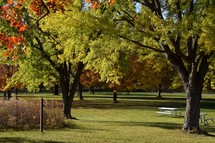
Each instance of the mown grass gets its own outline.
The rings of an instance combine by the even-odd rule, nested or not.
[[[215,141],[215,125],[211,124],[205,127],[201,125],[202,129],[206,130],[210,135],[210,136],[187,134],[180,131],[183,125],[183,117],[175,117],[177,118],[162,116],[157,116],[155,113],[160,105],[161,106],[178,107],[184,116],[185,102],[184,94],[178,93],[175,94],[171,93],[164,93],[162,99],[156,99],[156,93],[132,93],[129,95],[122,93],[118,98],[119,103],[115,104],[112,103],[111,93],[96,93],[94,96],[84,92],[84,100],[80,102],[76,96],[73,108],[73,115],[79,119],[77,120],[66,120],[67,126],[63,128],[49,130],[45,128],[44,133],[41,133],[37,130],[18,131],[10,129],[4,130],[0,130],[0,142],[15,142],[52,143],[59,143],[57,142],[66,143],[174,143],[179,142],[188,143],[192,142],[199,143],[211,143]],[[214,111],[215,107],[215,96],[210,94],[211,95],[205,94],[201,103],[201,111],[209,114],[207,116],[215,119],[215,115]],[[49,94],[48,96],[43,95],[43,98],[50,99],[61,100],[61,96],[53,96]],[[42,95],[39,94],[34,97],[39,99]]]

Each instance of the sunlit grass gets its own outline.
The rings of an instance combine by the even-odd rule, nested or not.
[[[183,96],[183,94],[176,95],[172,94],[164,94],[164,99],[156,99],[156,93],[152,94],[147,94],[146,98],[140,94],[133,94],[127,95],[123,93],[119,97],[117,105],[112,103],[111,94],[107,95],[100,93],[96,93],[94,96],[87,93],[84,93],[84,100],[80,102],[76,96],[72,112],[73,114],[79,120],[66,120],[67,126],[63,128],[50,130],[45,129],[44,133],[40,133],[39,130],[18,131],[12,130],[0,130],[0,142],[26,142],[41,143],[49,142],[56,143],[60,142],[65,143],[177,143],[175,142],[184,143],[188,143],[192,142],[199,143],[213,143],[215,134],[215,125],[211,124],[205,127],[200,126],[212,136],[207,136],[181,133],[181,129],[183,125],[183,117],[177,117],[157,116],[156,114],[157,108],[161,106],[178,107],[183,116],[184,114],[185,104],[185,100],[181,99],[175,99],[175,96]],[[215,112],[214,114],[215,104],[214,95],[205,95],[212,100],[203,100],[201,104],[201,111],[208,113],[208,117],[211,117],[215,119]],[[52,94],[47,96],[43,96],[44,98],[51,99]],[[61,100],[60,96],[52,98]],[[39,99],[42,95],[37,95]],[[136,97],[133,99],[129,97]]]

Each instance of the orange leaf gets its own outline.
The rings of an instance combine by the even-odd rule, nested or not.
[[[7,2],[10,6],[11,5],[13,4],[13,0],[7,0]]]
[[[91,7],[94,9],[96,9],[98,3],[96,2],[94,2]]]
[[[13,59],[15,62],[18,58],[18,56],[14,55],[13,58]]]
[[[18,8],[20,11],[22,7],[22,4],[21,3],[17,3],[16,8]]]
[[[16,37],[10,37],[10,39],[9,39],[11,43],[15,44],[17,41]]]
[[[4,56],[7,57],[10,55],[10,51],[9,53],[8,51],[4,53]]]
[[[115,3],[115,0],[109,0],[110,5],[111,5]]]
[[[1,8],[6,11],[9,9],[9,8],[10,7],[6,5]]]
[[[21,32],[26,30],[26,26],[24,25],[22,25],[19,29],[20,33]]]

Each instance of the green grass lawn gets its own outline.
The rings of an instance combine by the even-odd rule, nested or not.
[[[0,129],[0,142],[12,142],[21,143],[25,142],[38,143],[59,143],[57,142],[66,143],[174,143],[178,142],[189,143],[211,143],[215,142],[215,125],[211,124],[205,127],[203,127],[201,123],[202,129],[207,131],[211,136],[188,134],[182,133],[181,129],[183,125],[183,117],[177,117],[157,116],[156,114],[157,108],[161,106],[178,107],[184,116],[185,103],[184,94],[178,93],[179,94],[167,93],[163,94],[163,99],[155,99],[156,93],[132,93],[129,95],[122,93],[119,97],[117,104],[112,104],[111,93],[97,93],[94,95],[89,95],[88,93],[84,93],[84,100],[80,102],[76,96],[73,109],[73,115],[79,120],[66,120],[67,127],[49,130],[45,129],[43,134],[36,129],[25,131],[18,131],[10,129],[6,130]],[[201,104],[201,111],[209,114],[207,116],[215,119],[215,95],[204,94]],[[45,99],[52,99],[61,100],[62,97],[45,94],[37,94],[33,97],[38,98],[42,97]],[[26,95],[20,95],[21,98]]]

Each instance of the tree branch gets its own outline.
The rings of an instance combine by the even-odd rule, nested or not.
[[[189,58],[184,54],[181,52],[180,45],[181,38],[180,34],[177,34],[176,37],[176,39],[172,38],[170,38],[170,40],[175,49],[175,53],[180,56],[188,63],[190,62]]]
[[[48,60],[48,61],[53,67],[54,68],[59,72],[59,68],[58,70],[56,63],[52,60],[51,59],[49,55],[44,51],[43,45],[40,39],[36,36],[35,37],[35,38],[38,44],[38,46],[34,45],[33,46],[40,51],[44,58]]]
[[[44,14],[38,19],[37,20],[35,23],[35,24],[31,25],[30,28],[34,26],[36,23],[37,26],[40,21],[41,20],[50,13],[49,9],[48,8],[44,2],[45,1],[41,0],[42,6],[46,9],[46,13]]]
[[[163,16],[161,8],[161,4],[159,0],[155,0],[157,5],[157,12],[159,16],[163,19],[164,19]]]
[[[130,38],[120,35],[118,35],[119,37],[129,41],[142,47],[153,50],[154,51],[162,53],[166,53],[167,51],[154,48],[143,44],[138,41],[133,40]]]
[[[177,0],[176,4],[177,12],[177,16],[180,21],[182,20],[182,14],[181,9],[180,2],[181,1]]]
[[[193,11],[194,9],[194,1],[192,0],[190,2],[189,10],[189,14],[190,16]]]
[[[147,0],[143,1],[139,0],[135,0],[135,2],[137,2],[149,8],[149,10],[150,8],[152,12],[155,12],[155,14],[163,19],[163,16],[161,10],[161,5],[159,0],[155,0],[151,1]]]
[[[212,54],[213,53],[215,52],[210,52],[212,53],[208,55],[206,55],[202,56],[201,64],[200,64],[199,68],[199,72],[198,72],[200,79],[198,79],[203,81],[206,74],[208,70],[210,63],[208,60],[212,55]]]
[[[124,20],[129,23],[130,25],[134,27],[135,25],[134,25],[134,19],[133,16],[124,10],[122,9],[118,10],[118,13],[120,13],[121,14],[120,10],[121,11],[126,14],[128,17],[125,16],[123,15],[120,19],[116,19],[117,21],[120,20],[121,21],[121,20]],[[128,17],[130,17],[128,18]],[[129,19],[130,18],[130,19]]]

